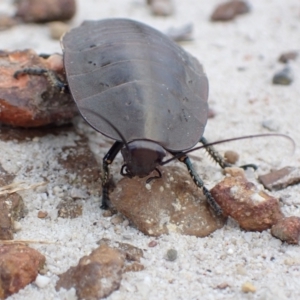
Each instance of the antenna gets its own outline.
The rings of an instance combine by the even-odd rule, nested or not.
[[[202,149],[207,147],[212,146],[223,143],[228,142],[239,140],[255,138],[262,137],[274,137],[272,136],[278,137],[282,137],[287,139],[292,143],[293,147],[293,153],[294,153],[296,145],[293,139],[287,135],[283,134],[279,134],[273,133],[273,134],[266,133],[264,134],[249,135],[240,137],[226,139],[213,142],[197,147],[190,149],[184,152],[181,152],[176,154],[171,158],[167,160],[162,162],[160,165],[164,165],[187,154],[196,150]]]

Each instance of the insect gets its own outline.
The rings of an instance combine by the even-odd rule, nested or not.
[[[229,166],[223,159],[207,142],[203,135],[207,120],[208,108],[208,80],[199,61],[189,54],[163,34],[156,30],[142,23],[126,19],[106,19],[98,21],[86,21],[81,26],[70,31],[63,37],[62,42],[64,57],[64,63],[68,84],[60,82],[59,77],[47,70],[36,70],[24,69],[15,73],[16,78],[23,73],[35,75],[40,74],[47,75],[59,88],[70,91],[83,118],[96,130],[116,141],[103,158],[102,201],[102,208],[107,208],[109,204],[109,165],[112,164],[117,154],[121,151],[124,161],[121,171],[122,176],[132,177],[136,176],[145,177],[155,170],[157,175],[149,178],[148,181],[161,176],[158,166],[165,164],[163,160],[168,152],[185,164],[195,184],[203,190],[208,202],[217,214],[221,214],[221,209],[215,201],[194,169],[187,152],[199,142],[209,147],[204,148],[222,168]]]

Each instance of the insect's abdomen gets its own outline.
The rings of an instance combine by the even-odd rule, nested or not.
[[[207,108],[208,86],[207,79],[199,62],[161,33],[143,24],[134,21],[122,19],[111,19],[107,20],[86,22],[81,26],[66,34],[63,40],[65,65],[69,85],[73,96],[82,114],[91,125],[97,130],[113,139],[120,140],[119,136],[110,125],[93,114],[83,110],[87,108],[109,119],[122,133],[128,142],[137,139],[149,139],[157,142],[169,150],[177,151],[187,149],[196,144],[203,133],[207,118]]]

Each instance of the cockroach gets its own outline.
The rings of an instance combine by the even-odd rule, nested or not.
[[[122,176],[132,177],[136,176],[145,177],[155,170],[158,175],[147,179],[160,178],[161,174],[158,167],[170,161],[163,161],[167,152],[185,164],[195,184],[203,190],[208,202],[217,214],[221,214],[221,209],[215,201],[196,172],[187,154],[199,142],[203,144],[208,152],[217,163],[224,169],[228,165],[206,140],[203,136],[208,116],[208,80],[199,61],[188,53],[162,33],[142,23],[127,19],[106,19],[97,21],[86,21],[80,26],[65,34],[62,40],[62,44],[67,83],[60,82],[58,77],[52,74],[47,70],[41,70],[41,74],[47,75],[62,89],[70,91],[83,118],[96,130],[115,141],[113,145],[103,158],[102,203],[102,208],[107,208],[109,204],[109,166],[114,160],[117,154],[121,151],[124,161],[121,171]],[[23,73],[37,75],[39,72],[26,69]],[[19,71],[18,76],[23,72]]]

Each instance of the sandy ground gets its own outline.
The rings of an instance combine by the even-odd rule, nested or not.
[[[46,276],[51,280],[43,289],[32,284],[9,299],[76,299],[74,290],[56,292],[54,287],[59,275],[96,247],[96,242],[104,237],[114,240],[128,242],[142,249],[147,249],[143,263],[146,267],[144,271],[125,274],[119,290],[110,295],[109,299],[300,299],[300,247],[288,245],[272,237],[269,232],[243,232],[234,221],[229,220],[224,228],[205,238],[175,235],[163,236],[158,239],[159,246],[152,248],[147,246],[152,239],[131,227],[111,224],[109,218],[102,218],[98,198],[91,198],[84,202],[83,216],[72,220],[57,218],[56,206],[60,199],[60,190],[69,187],[60,186],[59,174],[55,173],[55,166],[51,165],[41,173],[29,178],[24,173],[24,166],[29,163],[35,165],[37,169],[53,156],[64,145],[73,145],[77,137],[72,132],[63,139],[51,135],[21,143],[14,141],[0,141],[1,154],[0,161],[4,168],[17,175],[15,181],[39,182],[42,175],[54,178],[48,186],[48,196],[42,191],[21,193],[29,211],[28,216],[21,221],[22,229],[14,238],[24,240],[48,241],[49,245],[36,243],[30,245],[46,255],[48,270]],[[216,113],[215,118],[209,119],[204,136],[211,141],[248,134],[270,132],[261,125],[265,121],[272,121],[278,128],[278,132],[288,134],[300,146],[299,116],[300,112],[300,60],[290,63],[295,75],[294,83],[289,86],[274,86],[271,82],[273,74],[284,66],[276,61],[282,52],[300,48],[300,5],[298,0],[249,0],[253,9],[250,13],[226,24],[209,22],[209,17],[218,0],[202,1],[197,0],[175,1],[176,13],[168,18],[152,17],[143,0],[114,0],[108,1],[78,0],[78,13],[70,25],[77,26],[85,19],[96,19],[112,17],[126,17],[142,21],[163,31],[172,26],[179,26],[190,22],[194,23],[194,41],[184,43],[183,47],[203,63],[210,83],[209,103]],[[240,163],[256,163],[259,167],[257,175],[287,165],[299,166],[300,155],[298,146],[293,156],[287,141],[278,138],[235,142],[218,146],[219,150],[233,149],[240,154]],[[47,25],[21,25],[0,33],[0,48],[10,50],[31,48],[44,53],[61,52],[59,42],[50,39]],[[282,208],[285,214],[300,216],[300,186],[296,185],[272,194],[281,198]],[[200,157],[203,161],[196,160],[196,168],[210,189],[222,178],[221,170],[199,151],[192,155]],[[97,142],[103,138],[80,123],[83,131],[88,133],[92,141],[91,145],[100,160],[107,149],[97,148]],[[171,263],[163,258],[170,247],[178,251],[178,259]],[[253,294],[243,293],[241,287],[246,282],[251,282],[258,290]],[[0,0],[0,12],[12,12],[11,0]],[[48,210],[50,217],[46,220],[40,220],[35,216],[40,209]],[[121,161],[119,158],[112,170],[116,175]],[[229,287],[225,289],[215,288],[221,283],[227,283]],[[95,221],[98,225],[92,226]]]

